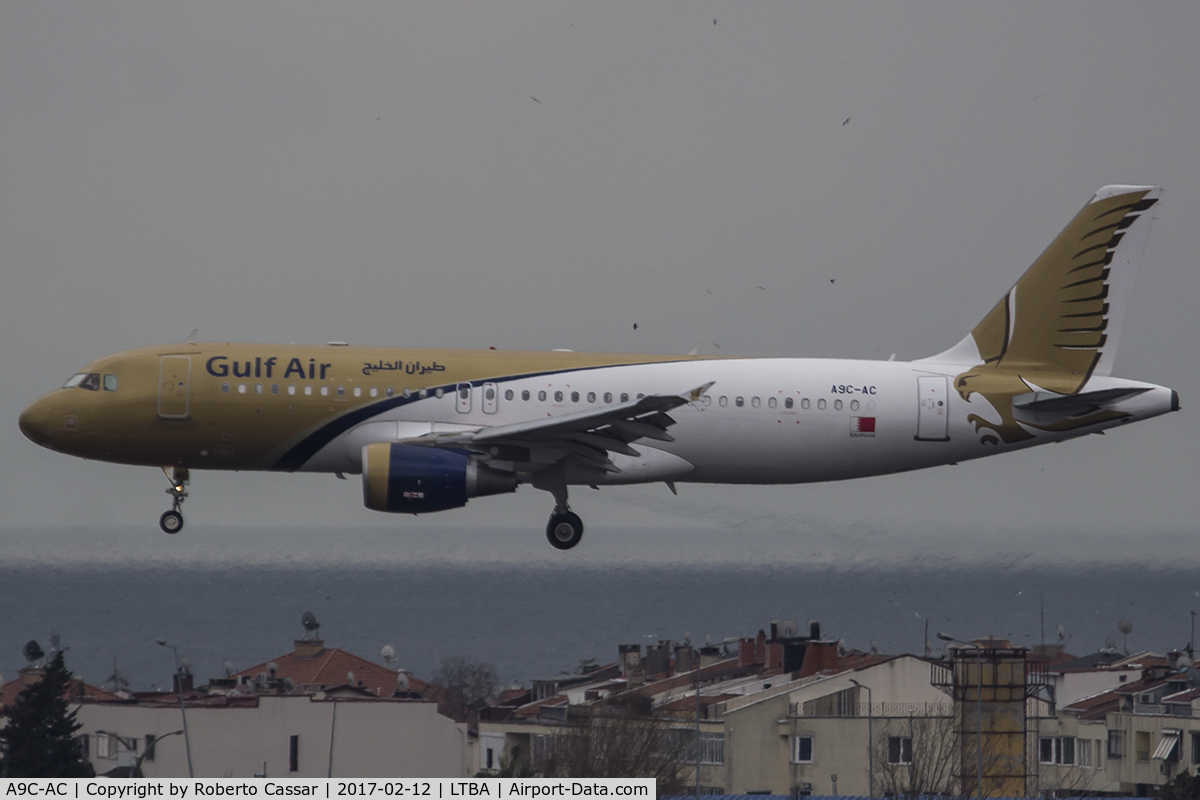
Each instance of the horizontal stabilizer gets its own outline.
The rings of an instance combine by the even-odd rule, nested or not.
[[[1036,392],[1012,398],[1014,410],[1027,411],[1042,415],[1048,414],[1063,417],[1075,417],[1093,413],[1108,404],[1149,391],[1149,387],[1133,387],[1100,390],[1073,395],[1062,395],[1046,392]]]

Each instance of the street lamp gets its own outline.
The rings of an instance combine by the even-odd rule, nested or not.
[[[873,755],[873,711],[872,692],[871,687],[863,685],[856,680],[852,678],[848,681],[859,688],[866,690],[868,697],[868,756],[869,778],[869,797],[874,798]]]
[[[175,672],[178,685],[181,713],[189,773],[189,778],[194,778],[194,772],[190,746],[190,738],[188,732],[184,699],[182,675],[180,671],[180,662],[177,648],[161,638],[157,638],[156,644],[169,648],[173,651],[175,659]]]
[[[982,650],[979,644],[963,642],[944,632],[937,632],[937,638],[944,641],[961,645],[965,647],[974,649],[978,681],[977,696],[977,796],[983,798],[982,789]]]
[[[154,752],[159,742],[170,736],[183,734],[184,730],[180,729],[162,735],[155,738],[153,742],[147,745],[134,763],[130,777],[143,777],[140,772],[143,761],[151,752]]]

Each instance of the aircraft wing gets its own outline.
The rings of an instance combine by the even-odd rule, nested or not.
[[[636,457],[642,455],[629,444],[642,438],[668,442],[675,441],[666,429],[676,422],[667,412],[685,404],[698,401],[711,386],[711,382],[679,395],[651,395],[610,406],[513,424],[481,428],[477,430],[427,434],[418,438],[406,440],[406,444],[434,446],[456,446],[488,452],[492,447],[516,447],[530,450],[531,460],[549,464],[571,457],[590,467],[606,472],[620,472],[607,456],[610,451]]]

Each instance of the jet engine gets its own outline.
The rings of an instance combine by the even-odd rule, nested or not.
[[[362,475],[365,506],[376,511],[417,514],[433,512],[464,506],[469,498],[516,491],[516,475],[490,468],[469,452],[456,449],[388,443],[371,443],[362,448]]]

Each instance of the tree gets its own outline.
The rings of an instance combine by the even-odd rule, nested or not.
[[[670,727],[666,721],[643,716],[634,705],[624,707],[604,707],[595,709],[589,719],[570,732],[556,737],[549,757],[539,766],[538,773],[545,777],[570,778],[655,778],[660,795],[679,794],[684,788],[680,766],[692,756],[691,739]]]
[[[65,667],[61,650],[46,669],[41,680],[25,688],[12,705],[4,708],[7,724],[0,732],[0,752],[3,756],[2,776],[10,778],[49,778],[94,777],[94,770],[82,751],[74,734],[82,725],[76,721],[76,711],[68,711],[67,695],[71,682],[71,674]]]
[[[922,796],[953,795],[958,792],[959,742],[954,729],[953,718],[948,716],[914,716],[907,719],[887,719],[882,726],[883,735],[876,738],[873,756],[877,768],[876,775],[877,785],[884,795],[917,797]]]
[[[460,695],[465,706],[471,710],[478,711],[494,699],[499,693],[499,684],[495,669],[490,663],[472,661],[460,656],[450,656],[442,659],[439,669],[433,678],[434,682],[443,686]]]
[[[1200,769],[1193,775],[1189,775],[1186,770],[1179,774],[1170,782],[1159,790],[1158,797],[1162,800],[1200,800]]]

